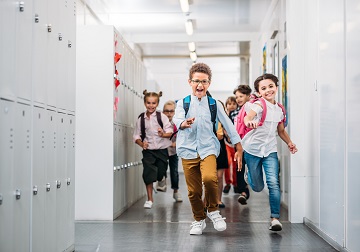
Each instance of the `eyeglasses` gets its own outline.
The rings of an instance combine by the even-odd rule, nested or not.
[[[176,111],[174,110],[163,110],[164,113],[174,113]]]
[[[202,80],[194,79],[196,80],[192,80],[190,81],[197,84],[201,84],[200,83],[204,85],[211,83],[209,82],[211,81],[204,79],[206,80]]]

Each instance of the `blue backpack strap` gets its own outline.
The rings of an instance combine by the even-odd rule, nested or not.
[[[183,99],[183,107],[185,111],[185,119],[186,117],[186,116],[189,110],[191,98],[191,95],[189,95],[184,98]]]
[[[208,98],[208,102],[211,115],[211,120],[213,124],[213,130],[216,136],[216,129],[217,127],[216,123],[217,119],[216,121],[217,113],[217,105],[216,100],[209,96],[207,96]]]
[[[146,135],[145,130],[145,114],[144,112],[140,114],[138,118],[142,119],[140,121],[140,123],[141,135],[140,135],[142,143],[143,141],[144,140]]]
[[[157,120],[162,129],[163,129],[163,123],[161,117],[161,112],[157,111],[156,111]]]

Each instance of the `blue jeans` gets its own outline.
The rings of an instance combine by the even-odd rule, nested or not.
[[[177,154],[174,155],[170,156],[169,157],[169,162],[170,172],[171,188],[175,190],[175,189],[179,189],[179,181],[178,166],[178,162],[179,160]]]
[[[246,163],[248,167],[248,181],[253,191],[258,192],[262,191],[264,187],[263,174],[263,168],[264,170],[266,179],[266,183],[269,190],[269,197],[271,214],[271,218],[280,218],[280,194],[279,171],[279,166],[277,152],[272,153],[266,157],[261,158],[250,154],[244,151],[244,158]]]

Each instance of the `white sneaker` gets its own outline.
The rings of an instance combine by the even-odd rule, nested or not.
[[[157,182],[157,191],[159,191],[166,192],[167,188],[166,181],[166,177],[162,177],[164,178],[162,180]]]
[[[173,193],[173,198],[174,198],[176,202],[182,202],[183,200],[181,195],[180,192],[176,192],[178,193]]]
[[[203,230],[204,230],[206,226],[205,219],[204,220],[196,221],[194,221],[191,225],[190,235],[201,235]]]
[[[207,212],[207,216],[210,218],[213,223],[214,227],[217,231],[222,231],[226,230],[226,222],[224,220],[227,218],[222,217],[219,210],[218,210],[211,212]]]
[[[144,208],[147,209],[151,209],[153,204],[153,202],[151,201],[146,201],[144,205]]]
[[[269,230],[274,231],[281,231],[282,229],[282,225],[278,219],[273,219],[270,224]]]

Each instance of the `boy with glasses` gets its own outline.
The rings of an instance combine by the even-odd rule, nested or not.
[[[170,172],[171,187],[174,191],[173,194],[173,198],[174,198],[176,202],[183,202],[180,192],[178,191],[179,187],[178,161],[178,157],[176,153],[176,134],[174,134],[173,135],[170,139],[172,143],[170,147],[168,147],[169,162]],[[173,127],[173,132],[175,133],[177,130],[175,125],[172,121],[173,117],[175,113],[175,102],[170,100],[165,103],[163,108],[163,112],[168,118]]]
[[[226,224],[218,209],[218,186],[216,158],[219,154],[220,150],[220,144],[214,132],[214,125],[211,119],[211,115],[207,91],[211,83],[212,74],[209,66],[203,63],[196,63],[190,68],[188,83],[192,90],[189,107],[186,114],[183,100],[178,100],[173,120],[178,130],[176,143],[177,155],[181,158],[188,190],[188,195],[195,221],[191,224],[190,235],[201,235],[206,225],[205,220],[207,215],[211,220],[216,231],[224,231],[226,228]],[[240,168],[242,164],[242,147],[240,142],[240,138],[234,126],[220,103],[216,102],[216,117],[222,123],[237,151],[235,154]],[[202,199],[202,183],[204,184],[207,213],[204,212],[204,205]]]

